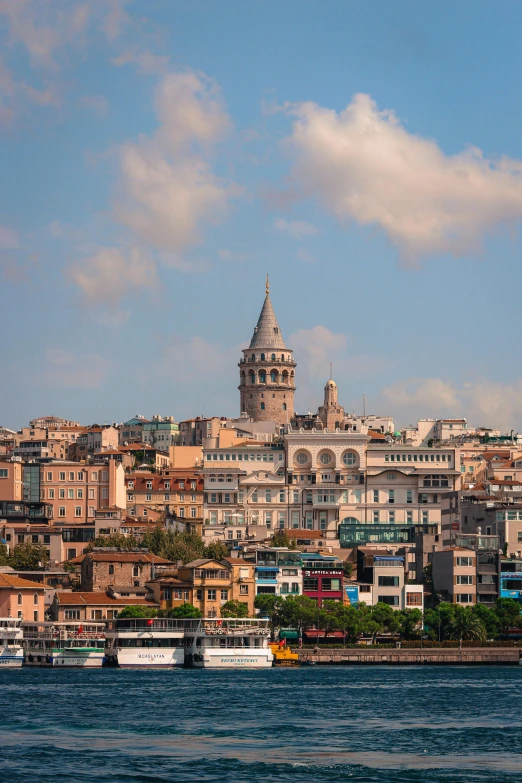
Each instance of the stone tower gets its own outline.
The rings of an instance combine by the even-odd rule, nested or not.
[[[273,421],[281,425],[288,424],[294,413],[295,373],[296,362],[293,360],[292,351],[286,347],[273,309],[269,294],[269,284],[267,275],[265,300],[248,349],[244,349],[243,357],[239,363],[240,373],[240,412],[245,413],[255,421]]]
[[[341,427],[345,414],[344,408],[341,407],[338,402],[338,388],[336,383],[331,378],[327,382],[324,389],[324,404],[318,408],[318,415],[322,422],[324,427],[329,430],[334,430]]]

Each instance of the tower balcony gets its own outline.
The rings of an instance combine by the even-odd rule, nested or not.
[[[254,360],[251,357],[241,358],[238,364],[239,367],[255,365],[269,366],[270,365],[285,365],[293,367],[297,367],[297,362],[293,359],[284,359],[278,358],[272,359],[268,358],[262,359],[256,356]]]

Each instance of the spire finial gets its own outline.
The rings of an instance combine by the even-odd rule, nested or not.
[[[332,362],[330,362],[330,380],[332,380]]]
[[[266,280],[266,294],[269,295],[270,288],[269,283],[269,277],[267,273]]]

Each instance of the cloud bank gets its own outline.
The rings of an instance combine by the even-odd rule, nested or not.
[[[339,113],[310,102],[288,106],[287,110],[294,118],[293,128],[287,142],[295,157],[293,176],[302,196],[318,198],[328,210],[342,220],[351,219],[362,225],[378,225],[399,249],[404,259],[412,263],[423,255],[446,253],[461,256],[475,251],[486,234],[502,225],[518,223],[522,218],[522,162],[508,158],[487,159],[479,149],[471,147],[455,155],[445,155],[435,142],[408,132],[392,110],[381,111],[369,95],[357,94],[346,108]]]

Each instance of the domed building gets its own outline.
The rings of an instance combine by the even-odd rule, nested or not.
[[[324,388],[324,404],[318,408],[318,417],[322,423],[324,428],[330,430],[334,430],[343,427],[345,415],[345,411],[343,407],[338,404],[338,389],[337,385],[333,379],[329,379]]]

